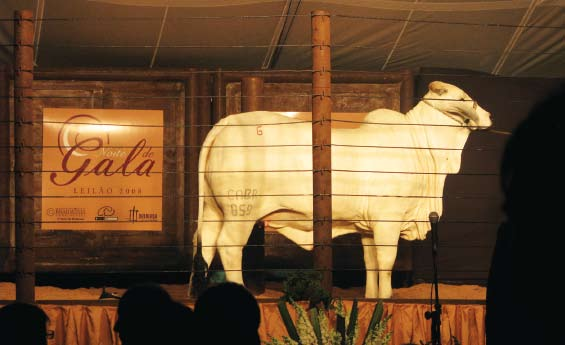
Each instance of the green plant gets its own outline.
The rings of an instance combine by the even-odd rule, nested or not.
[[[355,345],[360,334],[358,318],[358,301],[354,300],[349,313],[341,299],[331,299],[330,294],[321,287],[321,273],[314,271],[297,271],[290,274],[283,284],[283,296],[278,303],[278,309],[288,334],[280,339],[271,338],[265,345]],[[374,307],[371,319],[363,340],[362,345],[385,345],[389,343],[392,333],[386,331],[386,325],[392,316],[383,317],[384,310],[382,301],[379,301]],[[287,303],[293,307],[296,315],[296,324],[292,319],[287,307]],[[309,305],[305,310],[297,301],[308,301]],[[335,325],[330,323],[330,313],[335,313]]]
[[[301,271],[295,271],[289,274],[287,278],[283,283],[283,299],[288,302],[292,301],[309,301],[309,309],[322,302],[327,307],[330,301],[330,294],[321,285],[322,276],[320,272],[316,271]]]
[[[354,299],[351,312],[347,311],[341,299],[334,299],[329,308],[325,308],[322,303],[307,310],[290,298],[290,303],[296,313],[296,323],[294,323],[287,308],[287,302],[282,298],[278,304],[278,308],[289,336],[284,336],[280,339],[271,338],[265,345],[355,345],[360,334],[358,318],[358,302]],[[386,331],[386,324],[390,320],[391,314],[383,318],[383,301],[378,301],[374,308],[371,320],[362,343],[364,345],[384,345],[389,344],[392,333]],[[335,312],[335,324],[331,325],[329,316],[331,312]]]

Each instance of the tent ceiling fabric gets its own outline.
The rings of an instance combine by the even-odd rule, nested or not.
[[[565,0],[467,1],[446,0],[442,1],[411,0],[407,1],[376,0],[276,1],[242,0],[67,0],[1,0],[0,8],[0,63],[12,63],[13,11],[20,9],[32,9],[36,22],[36,65],[41,68],[76,67],[184,67],[238,69],[259,69],[273,52],[270,67],[274,69],[310,69],[310,11],[320,9],[330,11],[332,30],[332,70],[391,70],[430,67],[468,70],[505,76],[565,78]],[[274,50],[270,45],[278,40],[281,46]]]
[[[381,9],[386,10],[403,10],[436,11],[473,11],[496,10],[528,8],[532,1],[530,0],[521,0],[505,1],[501,0],[481,1],[456,1],[430,2],[383,0],[325,0],[324,3],[343,4],[360,7]],[[131,6],[176,7],[211,7],[255,4],[269,2],[276,2],[278,1],[260,0],[89,0],[91,1],[121,5]],[[544,0],[544,4],[549,5],[564,5],[565,1],[561,0]]]

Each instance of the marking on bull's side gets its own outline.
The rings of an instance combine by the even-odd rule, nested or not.
[[[229,189],[227,193],[229,200],[234,201],[229,204],[231,216],[238,217],[250,216],[254,204],[249,202],[257,198],[258,193],[258,189],[247,188],[242,189]]]
[[[257,189],[246,188],[244,189],[229,189],[227,193],[229,201],[230,200],[252,200],[256,198],[258,193]]]
[[[231,215],[234,216],[239,217],[244,216],[248,216],[250,215],[253,208],[253,204],[230,204]]]

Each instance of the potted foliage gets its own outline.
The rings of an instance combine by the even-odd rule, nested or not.
[[[278,301],[278,309],[289,336],[284,336],[280,339],[271,338],[265,345],[353,345],[358,344],[359,331],[358,312],[358,303],[355,299],[349,312],[341,299],[331,299],[329,293],[320,287],[321,275],[317,272],[299,272],[289,275],[283,286],[284,296]],[[384,309],[382,301],[378,301],[375,305],[369,325],[361,345],[389,345],[392,333],[386,331],[386,325],[391,316],[382,317]],[[296,313],[296,324],[292,319],[287,307],[289,303]],[[302,307],[297,301],[309,301],[308,308]],[[335,323],[330,322],[329,312],[335,313]]]

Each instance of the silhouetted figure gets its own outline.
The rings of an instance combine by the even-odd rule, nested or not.
[[[173,302],[171,305],[171,310],[167,317],[169,321],[167,328],[170,330],[168,338],[169,340],[169,344],[188,345],[193,344],[199,344],[196,337],[197,330],[195,326],[194,313],[190,307],[178,302]]]
[[[562,315],[564,305],[561,285],[554,277],[561,274],[565,261],[562,254],[565,244],[565,227],[562,219],[565,209],[563,201],[565,189],[565,172],[560,166],[564,163],[565,151],[565,84],[554,93],[532,109],[529,115],[515,130],[507,142],[502,161],[501,172],[501,182],[505,200],[503,208],[507,220],[499,227],[488,280],[486,326],[488,345],[509,344],[565,344],[565,333],[562,329]]]
[[[128,289],[121,298],[118,307],[118,318],[113,328],[119,335],[123,345],[150,345],[160,344],[167,345],[176,343],[175,336],[179,334],[178,327],[190,328],[192,324],[182,325],[182,321],[191,322],[192,310],[187,311],[172,301],[168,292],[158,285],[149,283],[134,286]],[[181,344],[188,344],[186,341]]]
[[[47,345],[48,334],[47,329],[48,317],[42,309],[35,305],[24,303],[16,302],[6,305],[0,309],[0,344],[7,345]]]
[[[207,288],[201,296],[197,299],[194,310],[196,321],[200,338],[199,344],[216,345],[234,344],[259,345],[260,341],[258,330],[260,322],[260,310],[256,299],[246,288],[239,284],[228,282]]]

